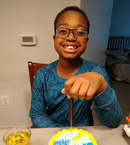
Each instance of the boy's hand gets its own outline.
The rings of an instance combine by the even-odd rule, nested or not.
[[[82,99],[80,100],[86,99],[88,100],[92,98],[94,94],[97,95],[101,93],[107,86],[107,84],[102,75],[99,74],[95,72],[86,72],[88,73],[84,73],[73,77],[69,79],[65,82],[64,87],[61,91],[64,95],[65,93],[69,99],[72,97],[75,99]]]

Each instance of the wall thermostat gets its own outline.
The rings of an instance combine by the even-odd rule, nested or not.
[[[36,44],[36,36],[35,35],[29,36],[25,35],[21,35],[20,38],[20,44],[24,46],[35,46]]]

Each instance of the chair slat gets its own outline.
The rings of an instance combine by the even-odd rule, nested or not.
[[[34,77],[37,71],[41,68],[47,65],[48,64],[41,63],[37,63],[29,61],[28,64],[29,76],[30,80],[31,92],[32,92],[33,85]]]

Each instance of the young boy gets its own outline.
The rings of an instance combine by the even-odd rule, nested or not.
[[[122,119],[122,111],[119,104],[118,104],[115,92],[110,86],[108,77],[106,72],[103,67],[99,64],[85,60],[80,58],[86,49],[86,46],[88,41],[89,25],[89,21],[85,13],[79,8],[74,6],[70,6],[62,10],[57,16],[55,20],[54,25],[55,35],[53,36],[55,49],[59,55],[59,59],[44,67],[39,70],[36,75],[34,80],[32,98],[31,104],[30,115],[33,125],[38,128],[53,127],[66,127],[70,126],[69,122],[69,118],[68,99],[74,98],[74,117],[73,126],[88,126],[93,125],[93,120],[92,113],[90,107],[93,102],[99,121],[104,125],[111,127],[117,127]]]

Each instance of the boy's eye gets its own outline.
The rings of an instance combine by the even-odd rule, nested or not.
[[[67,34],[67,30],[61,29],[60,31],[59,29],[59,34],[63,35]]]
[[[85,35],[85,31],[84,31],[80,30],[82,31],[78,31],[75,33],[79,36],[84,36]]]

